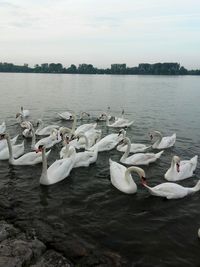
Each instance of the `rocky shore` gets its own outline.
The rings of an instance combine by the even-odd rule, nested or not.
[[[14,225],[3,220],[0,223],[0,267],[28,267],[26,266],[35,267],[68,267],[75,266],[73,267],[89,266],[93,267],[96,266],[103,267],[110,266],[114,266],[118,267],[127,265],[118,254],[108,251],[99,250],[93,245],[89,244],[84,241],[79,239],[76,235],[69,236],[68,240],[62,241],[62,246],[59,238],[63,237],[61,236],[52,235],[53,231],[50,226],[40,224],[38,229],[34,231],[34,224],[29,228],[28,226],[27,231],[20,230],[25,228],[21,228],[22,225],[18,222],[18,226]]]

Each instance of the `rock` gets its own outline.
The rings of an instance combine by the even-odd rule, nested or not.
[[[4,221],[0,221],[0,242],[12,236],[16,236],[20,231],[15,228],[10,224],[9,224]]]
[[[67,261],[68,260],[61,255],[61,254],[56,252],[52,250],[48,250],[39,260],[35,265],[31,265],[30,267],[72,267],[73,265]]]

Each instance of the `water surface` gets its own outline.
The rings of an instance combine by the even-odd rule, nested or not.
[[[199,210],[200,194],[196,193],[183,199],[167,201],[161,198],[151,196],[141,185],[138,177],[133,175],[138,187],[138,194],[130,195],[123,194],[111,185],[109,174],[109,158],[119,161],[121,154],[115,150],[99,153],[96,163],[87,168],[79,168],[72,170],[70,176],[60,183],[47,187],[39,185],[42,164],[32,167],[10,166],[7,161],[0,161],[0,204],[14,211],[14,220],[27,222],[44,221],[52,226],[59,225],[60,229],[55,227],[55,232],[62,231],[61,245],[69,231],[88,241],[96,244],[100,248],[116,251],[130,262],[142,266],[148,265],[153,266],[197,266],[200,262],[200,244],[197,237],[197,231],[200,226],[200,215]],[[123,108],[127,118],[136,120],[134,125],[127,130],[127,135],[134,141],[149,144],[148,132],[153,129],[160,130],[165,136],[177,133],[177,141],[174,147],[166,150],[160,159],[148,167],[144,167],[149,185],[155,185],[164,182],[163,176],[170,164],[172,156],[175,154],[186,160],[200,152],[200,126],[199,122],[200,112],[199,100],[200,96],[200,77],[184,76],[124,76],[92,75],[4,74],[0,73],[0,123],[5,120],[11,137],[21,132],[21,128],[16,123],[15,114],[19,111],[21,106],[31,111],[31,121],[35,122],[38,118],[42,118],[46,125],[50,123],[69,126],[69,124],[59,120],[56,113],[71,109],[77,112],[86,111],[90,113],[92,118],[104,111],[110,106],[112,114],[119,116]],[[193,186],[200,177],[199,172],[199,163],[195,176],[179,183],[185,186]],[[60,144],[53,148],[49,160],[49,164],[59,157]],[[105,135],[118,130],[107,129],[104,122],[100,122],[97,127],[102,130]],[[30,148],[30,141],[25,140],[27,152]],[[19,142],[24,139],[20,135]]]

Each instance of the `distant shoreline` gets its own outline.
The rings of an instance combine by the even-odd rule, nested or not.
[[[91,64],[79,64],[78,68],[74,63],[69,68],[65,67],[60,63],[44,63],[40,65],[36,64],[33,68],[28,66],[28,63],[21,66],[6,62],[2,63],[0,61],[0,73],[32,73],[55,74],[91,74],[95,75],[99,74],[116,75],[154,75],[158,76],[161,75],[171,75],[175,76],[180,75],[200,75],[200,70],[188,70],[182,66],[178,63],[154,63],[156,64],[142,63],[135,67],[127,67],[126,64],[111,64],[111,68],[101,69],[96,68]]]

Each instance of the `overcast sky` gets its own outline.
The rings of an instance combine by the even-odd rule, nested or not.
[[[171,62],[177,62],[189,69],[194,68],[200,68],[200,0],[96,0],[8,0],[0,1],[0,62],[12,62],[18,64],[28,63],[32,66],[37,63],[52,62],[61,62],[65,67],[71,64],[90,63],[97,67],[109,67],[113,63],[127,63],[128,66],[136,66],[140,63]]]

